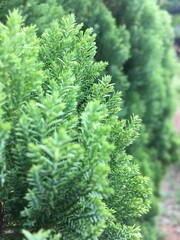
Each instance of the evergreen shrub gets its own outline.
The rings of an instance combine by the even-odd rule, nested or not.
[[[126,154],[126,147],[131,144],[138,135],[140,121],[137,116],[132,116],[129,122],[123,119],[119,120],[120,103],[120,92],[115,92],[110,76],[101,76],[106,64],[102,62],[95,62],[94,58],[96,53],[95,36],[90,28],[82,32],[82,25],[77,25],[73,15],[63,18],[60,25],[56,21],[43,33],[41,38],[37,38],[34,26],[24,27],[22,18],[17,11],[13,11],[8,18],[6,25],[0,24],[0,80],[0,150],[0,201],[4,211],[4,237],[6,237],[6,228],[19,232],[23,229],[24,237],[29,240],[42,239],[110,239],[118,239],[137,240],[141,238],[139,226],[133,224],[130,220],[147,212],[150,204],[149,199],[150,190],[148,178],[142,176],[137,165],[133,162],[132,157]]]

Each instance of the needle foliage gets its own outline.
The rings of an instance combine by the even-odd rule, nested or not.
[[[92,29],[82,30],[82,25],[76,24],[73,15],[63,18],[59,25],[56,21],[38,39],[34,26],[24,27],[23,19],[17,11],[13,11],[8,18],[6,25],[0,24],[0,77],[1,81],[0,118],[1,133],[0,138],[1,147],[0,164],[0,199],[4,205],[5,217],[4,221],[8,223],[19,232],[23,229],[24,237],[29,240],[42,239],[118,239],[137,240],[141,238],[139,226],[131,224],[129,220],[147,213],[150,204],[149,199],[150,190],[148,178],[142,176],[137,165],[133,162],[132,157],[126,154],[126,147],[130,145],[138,135],[141,120],[136,116],[132,116],[130,121],[119,120],[120,104],[120,93],[115,91],[110,76],[102,75],[106,64],[102,62],[94,62],[96,52],[95,41],[95,34],[92,34]]]

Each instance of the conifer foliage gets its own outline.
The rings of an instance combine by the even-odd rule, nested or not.
[[[60,25],[54,21],[52,26],[44,32],[41,39],[37,38],[34,26],[24,27],[22,18],[16,10],[8,18],[6,26],[0,23],[0,75],[1,79],[0,86],[0,171],[0,200],[4,207],[5,216],[4,223],[8,222],[19,231],[23,230],[24,237],[29,240],[44,239],[56,240],[61,239],[119,239],[136,240],[140,239],[139,227],[126,224],[133,217],[140,216],[148,211],[150,191],[147,178],[141,176],[138,167],[133,163],[132,158],[126,154],[125,148],[137,137],[140,121],[135,115],[130,122],[118,119],[120,108],[120,93],[114,91],[114,86],[110,84],[111,78],[108,76],[100,77],[106,65],[102,62],[94,62],[96,51],[94,40],[95,36],[90,28],[82,32],[82,25],[77,25],[73,15],[63,18]]]

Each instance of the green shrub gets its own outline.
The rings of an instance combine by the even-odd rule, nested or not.
[[[59,21],[59,17],[67,13],[75,13],[77,17],[77,22],[84,22],[83,30],[93,26],[93,30],[97,35],[96,39],[97,51],[91,56],[98,61],[102,60],[108,62],[106,68],[102,65],[96,76],[91,75],[85,62],[81,59],[81,54],[77,53],[79,65],[73,73],[77,79],[83,79],[79,85],[80,89],[77,99],[77,110],[78,116],[83,112],[92,94],[92,84],[98,83],[98,79],[105,73],[110,74],[116,90],[123,90],[123,109],[117,113],[120,119],[124,117],[128,119],[134,113],[139,115],[142,119],[141,135],[136,142],[128,148],[128,152],[134,156],[136,164],[140,166],[140,170],[143,175],[150,177],[154,195],[151,200],[151,210],[149,214],[139,220],[143,225],[143,237],[155,239],[155,235],[151,234],[153,226],[156,233],[155,222],[155,217],[158,213],[158,202],[160,181],[163,175],[165,167],[169,164],[178,160],[179,156],[178,150],[179,142],[172,126],[172,118],[175,107],[175,94],[172,79],[175,63],[175,59],[173,49],[173,33],[170,19],[166,12],[161,10],[154,0],[89,0],[45,0],[15,1],[13,4],[4,0],[4,4],[0,16],[4,22],[4,13],[6,13],[8,8],[20,7],[28,25],[32,23],[37,25],[39,37],[48,26],[52,26],[54,20]],[[47,48],[40,55],[41,59],[44,63],[44,70],[48,71],[48,79],[56,78],[59,73],[58,66],[54,70],[54,65],[48,60],[57,55],[57,45],[52,47],[48,57],[46,54]],[[130,218],[136,216],[132,214],[131,204],[128,200],[126,204],[123,205],[115,212],[121,222],[122,218],[121,213],[126,209]],[[48,84],[49,80],[45,80],[43,84],[43,91],[49,91]],[[110,206],[116,208],[110,195],[109,202]],[[115,169],[116,174],[124,174],[122,169]],[[114,161],[111,165],[111,169],[114,169]],[[122,205],[117,200],[117,207]],[[131,222],[128,217],[124,222]],[[117,196],[123,194],[117,191]],[[119,201],[124,201],[122,196]],[[99,92],[96,92],[96,99]],[[6,134],[9,131],[7,126]],[[42,57],[46,55],[46,60]],[[54,59],[56,63],[60,61]],[[73,56],[71,62],[74,62]],[[133,197],[133,190],[131,194]]]
[[[0,66],[1,86],[0,102],[1,110],[1,130],[0,141],[1,145],[0,178],[1,182],[0,193],[0,200],[4,203],[6,216],[9,217],[5,219],[18,233],[23,228],[26,239],[61,239],[89,239],[120,239],[135,240],[140,239],[139,227],[127,223],[126,219],[140,216],[148,211],[150,190],[148,180],[140,174],[138,167],[126,153],[126,147],[131,144],[138,135],[140,120],[135,116],[128,122],[118,119],[120,108],[120,92],[115,92],[109,76],[100,77],[106,65],[102,62],[94,62],[96,51],[94,40],[95,36],[90,29],[83,32],[80,25],[76,24],[72,15],[61,20],[61,26],[56,21],[43,34],[41,40],[36,37],[34,26],[23,27],[23,20],[16,10],[9,17],[6,26],[0,24],[0,48],[1,62]],[[47,231],[38,231],[43,228]]]
[[[142,223],[142,230],[144,239],[152,240],[157,239],[157,234],[155,217],[158,213],[158,202],[160,181],[163,175],[165,166],[179,159],[178,154],[178,140],[173,128],[172,119],[175,107],[175,93],[173,89],[172,77],[175,65],[175,58],[173,50],[173,32],[168,14],[164,11],[160,10],[157,4],[152,0],[143,1],[135,0],[110,1],[106,0],[105,3],[112,12],[118,25],[125,25],[130,34],[130,44],[131,46],[130,57],[125,64],[124,69],[125,73],[128,77],[130,86],[125,93],[125,107],[127,110],[127,117],[133,113],[139,114],[143,122],[143,126],[140,137],[130,149],[137,162],[141,166],[141,170],[144,175],[149,176],[152,181],[154,196],[152,199],[152,207],[150,213],[140,220]]]

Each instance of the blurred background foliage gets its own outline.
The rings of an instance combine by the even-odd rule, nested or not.
[[[178,54],[179,57],[180,55],[180,1],[178,0],[163,0],[161,4],[162,8],[166,9],[170,14],[172,18],[172,24],[174,28],[175,36],[175,42],[176,50]]]
[[[0,4],[0,21],[5,22],[7,12],[15,8],[19,8],[25,17],[25,21],[27,25],[36,24],[39,37],[46,28],[50,26],[54,20],[59,21],[62,16],[70,13],[74,13],[78,23],[84,22],[84,29],[91,27],[97,35],[96,39],[97,51],[95,59],[99,61],[107,61],[108,65],[104,72],[112,76],[112,81],[115,85],[115,89],[123,91],[123,110],[118,118],[129,118],[133,113],[138,114],[141,118],[143,123],[139,139],[129,148],[129,152],[134,156],[135,160],[140,166],[142,174],[150,177],[153,190],[151,209],[149,213],[143,217],[133,220],[141,223],[143,239],[148,240],[156,240],[158,237],[158,231],[156,228],[156,219],[158,211],[159,185],[165,169],[170,163],[178,161],[179,151],[179,141],[173,127],[172,120],[176,107],[176,89],[174,89],[173,77],[177,64],[175,53],[173,46],[174,42],[174,32],[175,32],[177,53],[179,48],[180,28],[180,4],[178,0],[171,1],[139,0],[30,0],[18,0],[10,1],[2,0]],[[172,21],[175,31],[171,27],[171,19],[168,14],[167,11],[172,15]]]

